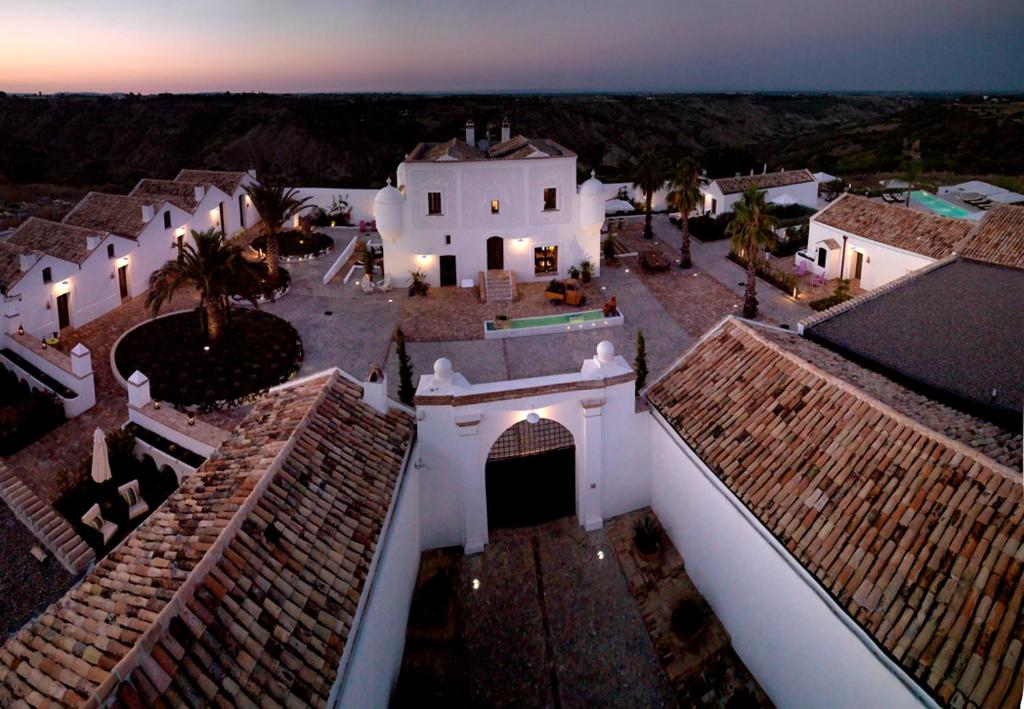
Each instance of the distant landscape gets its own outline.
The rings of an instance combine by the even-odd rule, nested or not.
[[[763,169],[811,167],[854,180],[899,173],[909,157],[918,160],[923,175],[986,176],[1017,188],[1024,171],[1024,96],[993,99],[887,95],[475,95],[471,96],[230,94],[24,97],[0,94],[0,200],[28,200],[37,194],[72,196],[88,189],[128,190],[140,177],[171,177],[182,167],[240,169],[253,167],[294,184],[333,186],[380,186],[418,140],[437,141],[461,135],[466,118],[475,119],[478,137],[497,136],[502,118],[509,115],[515,133],[553,138],[578,152],[581,176],[594,169],[603,180],[626,179],[632,157],[650,146],[667,156],[694,154],[712,177]]]

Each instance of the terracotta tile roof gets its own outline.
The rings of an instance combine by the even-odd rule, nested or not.
[[[19,227],[7,240],[11,244],[42,253],[77,264],[83,263],[91,252],[87,242],[89,235],[102,238],[106,236],[104,232],[53,221],[31,217]]]
[[[1024,511],[1019,475],[971,449],[930,430],[764,338],[751,327],[729,318],[695,347],[647,392],[650,402],[703,461],[867,634],[940,704],[956,706],[1016,707],[1022,688]]]
[[[48,699],[70,706],[93,700],[133,706],[275,706],[326,703],[411,438],[412,416],[394,408],[385,417],[360,401],[361,387],[336,372],[272,391],[256,404],[229,440],[160,507],[78,585],[0,648],[0,705],[9,706],[19,699],[36,706]]]
[[[178,180],[143,179],[139,181],[129,194],[136,197],[147,198],[157,201],[167,201],[189,213],[193,213],[198,205],[195,194],[195,187],[205,187],[203,183]]]
[[[27,252],[23,248],[9,243],[5,240],[0,241],[0,292],[4,293],[19,280],[22,274],[20,270],[20,255]]]
[[[232,195],[249,173],[243,171],[228,171],[208,170],[182,169],[175,178],[175,181],[180,181],[214,185],[220,189],[228,195]]]
[[[751,187],[761,190],[810,182],[816,182],[812,174],[806,169],[777,172],[727,178],[719,178],[714,180],[723,194],[732,194],[742,192]]]
[[[944,217],[898,205],[893,205],[852,194],[845,194],[811,218],[817,222],[884,244],[936,259],[950,255],[975,226],[971,222]]]
[[[406,157],[406,162],[421,162],[425,161],[440,162],[464,162],[468,161],[524,159],[533,156],[562,157],[573,157],[575,153],[556,142],[548,139],[532,139],[519,135],[507,141],[493,145],[484,151],[457,138],[441,143],[419,143]]]
[[[134,239],[140,235],[148,222],[143,221],[142,206],[147,204],[153,206],[154,212],[162,206],[163,200],[156,201],[132,196],[90,192],[63,218],[64,223],[107,232]]]
[[[991,208],[982,219],[967,243],[961,250],[962,257],[1024,270],[1024,206],[999,205]]]
[[[757,331],[766,339],[821,368],[921,424],[964,444],[1008,467],[1020,469],[1024,454],[1024,437],[1020,429],[1006,429],[972,415],[960,411],[901,385],[880,373],[865,368],[844,357],[793,332],[764,327]]]

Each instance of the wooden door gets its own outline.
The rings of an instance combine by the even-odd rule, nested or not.
[[[123,265],[118,268],[118,276],[120,296],[122,301],[128,298],[129,294],[127,276],[127,265]]]
[[[862,271],[864,258],[864,254],[857,250],[855,257],[855,262],[854,277],[858,279],[862,278]]]
[[[62,330],[70,326],[69,305],[69,293],[64,293],[57,297],[58,322],[59,328]]]
[[[504,266],[503,251],[503,239],[498,236],[492,236],[487,241],[487,270],[503,270]]]
[[[442,255],[440,258],[440,286],[453,286],[457,285],[457,279],[456,256],[452,255]]]

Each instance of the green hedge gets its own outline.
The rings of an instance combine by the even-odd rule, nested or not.
[[[772,268],[764,263],[759,263],[757,267],[757,275],[761,278],[781,291],[788,295],[792,295],[798,284],[798,280],[794,275],[784,271]],[[734,252],[730,251],[728,258],[744,268],[747,268],[747,260]]]

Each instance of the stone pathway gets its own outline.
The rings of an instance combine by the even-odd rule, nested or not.
[[[455,550],[436,550],[424,553],[408,628],[405,654],[393,706],[518,706],[581,707],[604,706],[639,707],[675,706],[673,695],[604,530],[586,534],[571,517],[538,527],[492,532],[491,541],[483,553],[467,557]]]
[[[665,671],[677,694],[680,706],[693,707],[771,707],[772,703],[732,648],[728,633],[686,573],[683,561],[671,541],[663,534],[663,547],[660,553],[647,557],[638,552],[633,541],[633,526],[636,519],[646,514],[654,515],[648,507],[610,520],[605,527],[619,562],[627,578],[628,587],[639,608]],[[671,628],[672,614],[678,603],[685,599],[704,605],[708,613],[706,624],[692,639],[681,639]]]

